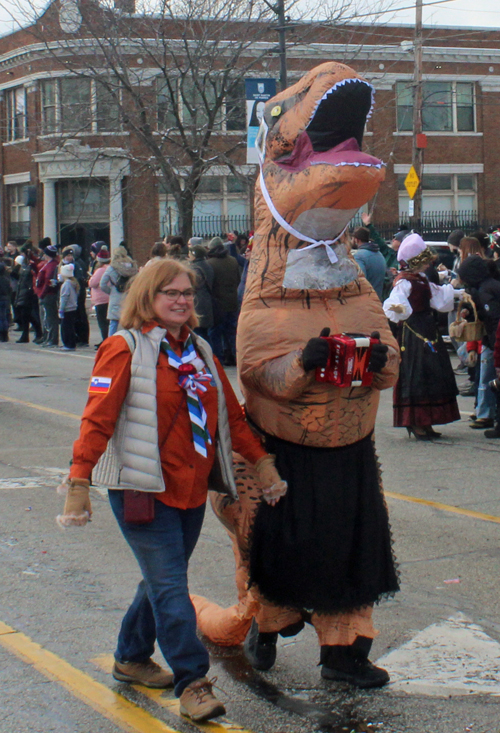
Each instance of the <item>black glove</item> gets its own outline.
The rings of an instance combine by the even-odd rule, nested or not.
[[[320,337],[310,339],[303,350],[302,357],[302,363],[303,367],[306,372],[317,367],[324,367],[327,365],[330,351],[328,343],[324,339],[330,335],[330,328],[324,328],[321,332]]]
[[[388,346],[380,343],[373,344],[371,356],[368,368],[370,371],[376,373],[382,371],[388,360]],[[380,333],[375,331],[371,334],[371,338],[380,340]]]

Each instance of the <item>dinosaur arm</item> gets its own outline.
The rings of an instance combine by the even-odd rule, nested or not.
[[[298,350],[263,363],[253,369],[241,372],[241,379],[246,388],[259,392],[264,396],[272,399],[285,401],[297,398],[315,382],[315,369],[305,373],[302,363],[302,350]]]
[[[381,391],[394,386],[398,379],[399,373],[399,365],[400,359],[398,351],[389,345],[388,347],[387,362],[381,372],[375,374],[373,380],[373,387]]]

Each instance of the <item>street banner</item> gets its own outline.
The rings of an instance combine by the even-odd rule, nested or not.
[[[268,100],[276,94],[276,80],[271,78],[259,79],[249,78],[245,80],[246,97],[247,137],[247,163],[253,163],[258,164],[258,157],[255,142],[258,132],[265,103]]]

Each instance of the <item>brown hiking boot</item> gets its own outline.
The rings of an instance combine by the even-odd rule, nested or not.
[[[197,722],[214,718],[226,713],[225,707],[214,695],[212,691],[212,687],[214,680],[211,682],[206,677],[193,681],[189,686],[185,688],[180,697],[180,710],[181,714],[186,716]]]
[[[174,676],[172,672],[165,670],[159,665],[151,659],[146,662],[130,662],[120,663],[115,661],[112,672],[113,677],[117,680],[134,684],[140,684],[150,688],[162,688],[173,687]]]

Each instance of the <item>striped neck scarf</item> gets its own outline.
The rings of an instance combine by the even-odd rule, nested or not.
[[[160,345],[161,350],[165,353],[171,366],[178,370],[179,374],[178,381],[179,386],[186,391],[188,411],[192,428],[193,442],[195,451],[204,457],[207,457],[207,444],[211,445],[212,441],[207,428],[207,416],[200,399],[201,395],[207,391],[207,384],[214,380],[205,365],[196,352],[193,343],[191,335],[190,334],[184,345],[184,350],[180,358],[175,352],[166,338],[163,339]]]

